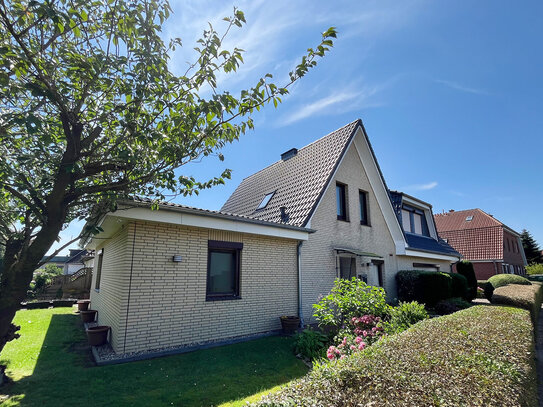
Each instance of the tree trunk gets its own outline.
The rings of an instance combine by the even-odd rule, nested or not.
[[[30,244],[19,238],[7,241],[2,270],[0,276],[0,354],[6,343],[20,336],[16,333],[20,328],[11,323],[21,303],[25,299],[33,274],[39,263],[54,242],[57,237],[65,218],[65,215],[60,222],[56,222],[42,227],[35,238]],[[0,365],[0,383],[6,379],[4,375],[4,367]]]

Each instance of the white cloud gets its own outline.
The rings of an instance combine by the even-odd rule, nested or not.
[[[448,87],[462,92],[475,94],[480,95],[489,95],[490,93],[482,89],[470,87],[460,84],[456,82],[444,80],[439,80],[435,79],[434,82],[442,84]]]
[[[402,190],[421,191],[429,190],[433,189],[438,186],[438,182],[434,181],[424,184],[415,184],[403,187]]]
[[[329,95],[310,104],[302,106],[302,107],[290,115],[285,119],[281,121],[281,125],[287,125],[314,115],[320,113],[335,106],[354,99],[360,95],[356,93],[350,93],[342,92]]]

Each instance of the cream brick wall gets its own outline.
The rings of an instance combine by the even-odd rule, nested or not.
[[[420,269],[420,267],[413,267],[413,263],[426,263],[430,264],[439,265],[440,267],[439,271],[446,272],[451,272],[451,262],[442,260],[437,260],[424,258],[404,256],[397,256],[398,266],[398,270],[407,270]]]
[[[314,322],[312,305],[329,293],[337,274],[336,267],[336,254],[333,248],[338,246],[378,254],[384,262],[384,286],[389,300],[394,300],[397,296],[397,291],[395,278],[397,271],[413,269],[413,263],[423,263],[440,264],[441,271],[450,271],[449,262],[445,261],[396,255],[395,244],[368,178],[355,147],[351,145],[312,218],[310,228],[317,230],[302,246],[302,285],[303,315],[306,322]],[[347,207],[349,222],[337,220],[336,182],[347,185]],[[367,191],[369,226],[361,225],[359,211],[359,190]],[[361,271],[361,263],[371,261],[367,258],[356,257],[356,269]],[[368,276],[368,284],[377,286],[378,282],[376,273]],[[361,152],[364,147],[359,134],[354,141]]]
[[[318,231],[309,236],[309,240],[303,243],[302,250],[302,283],[303,313],[306,321],[312,321],[312,305],[318,301],[320,297],[328,294],[336,277],[336,256],[333,247],[342,247],[356,249],[381,255],[384,261],[384,285],[388,295],[395,296],[395,282],[394,278],[397,268],[394,243],[368,178],[355,148],[351,145],[329,187],[325,192],[319,205],[312,218],[310,227]],[[347,207],[349,222],[337,220],[336,191],[336,181],[347,185]],[[368,209],[368,214],[371,226],[361,225],[359,213],[359,190],[367,191]],[[359,256],[356,261],[358,269],[362,260]],[[356,144],[360,141],[355,139]],[[364,258],[366,262],[370,259]]]
[[[269,331],[280,328],[279,315],[297,315],[297,290],[296,241],[292,240],[158,223],[138,221],[127,225],[125,247],[128,262],[123,260],[122,267],[114,270],[109,263],[112,258],[104,257],[103,282],[109,272],[116,276],[115,280],[125,280],[122,292],[107,291],[108,296],[115,296],[117,301],[110,298],[106,302],[106,283],[98,294],[94,293],[93,300],[98,302],[100,321],[118,320],[110,325],[115,326],[113,346],[116,352],[130,352],[185,345]],[[206,301],[206,292],[208,240],[238,241],[244,244],[241,256],[240,288],[241,300]],[[127,272],[129,277],[131,250],[135,235],[132,281],[127,324],[125,326],[128,289]],[[174,253],[184,257],[180,263],[171,262]],[[115,240],[106,245],[105,253],[114,252],[109,247]],[[126,327],[126,347],[123,341]]]
[[[97,247],[97,252],[104,248],[104,255],[100,283],[100,289],[96,291],[96,267],[94,270],[90,293],[91,304],[91,308],[98,310],[98,323],[102,325],[107,325],[112,327],[112,333],[111,342],[114,349],[118,349],[123,338],[119,334],[124,331],[124,327],[126,311],[127,291],[129,280],[131,245],[129,248],[128,228],[124,225],[112,238],[105,241]]]

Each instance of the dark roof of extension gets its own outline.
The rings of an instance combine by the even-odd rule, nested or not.
[[[410,249],[455,256],[460,256],[462,255],[440,237],[438,231],[436,230],[438,241],[430,237],[408,233],[403,230],[402,213],[401,211],[402,207],[404,193],[397,191],[389,191],[389,196],[394,210],[407,242]],[[409,197],[420,201],[420,199],[406,195]],[[430,209],[431,212],[431,204],[426,203]],[[427,219],[428,223],[432,221],[431,219]],[[429,224],[428,227],[432,227]]]
[[[302,227],[306,225],[317,205],[329,181],[332,177],[358,127],[362,125],[361,120],[357,120],[298,150],[297,154],[285,160],[281,160],[244,179],[220,210],[272,222],[281,222],[281,207],[285,207],[288,218],[285,223]],[[256,209],[268,193],[274,193],[271,199],[263,209]]]

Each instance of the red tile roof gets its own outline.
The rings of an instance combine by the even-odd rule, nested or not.
[[[442,214],[435,214],[434,217],[436,224],[439,233],[449,231],[484,228],[489,227],[504,226],[501,222],[491,216],[480,209],[471,209],[467,210],[447,212]],[[472,220],[468,220],[470,216]]]
[[[434,215],[435,223],[439,235],[458,251],[468,260],[495,260],[503,259],[504,255],[503,248],[503,233],[504,228],[518,235],[519,234],[513,231],[501,222],[479,208],[459,211],[453,211]]]

